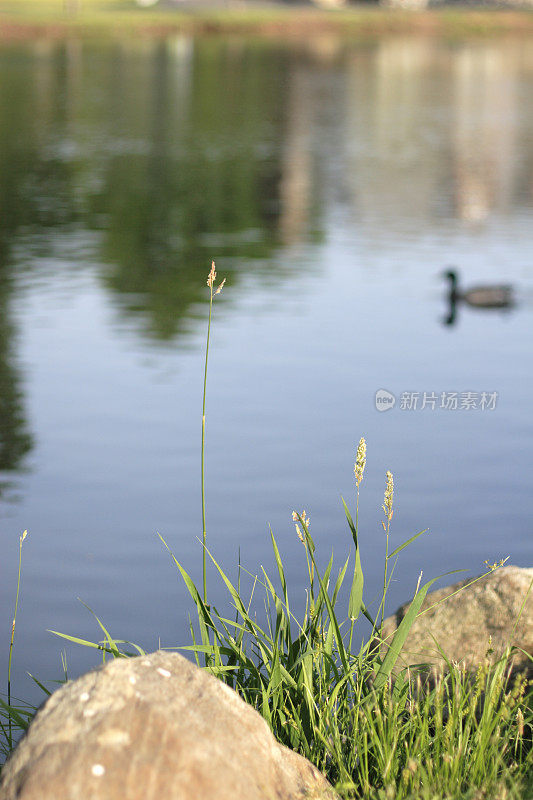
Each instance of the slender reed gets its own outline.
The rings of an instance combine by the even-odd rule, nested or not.
[[[27,535],[27,530],[25,530],[19,538],[19,555],[18,574],[16,596],[14,615],[12,623],[12,628],[9,652],[7,690],[8,706],[11,706],[11,673],[12,657],[17,614],[21,579],[22,555],[22,545]],[[9,747],[12,748],[12,725],[11,714],[8,719],[9,737]]]
[[[387,591],[388,564],[389,556],[389,547],[390,525],[393,514],[393,499],[394,489],[393,476],[391,472],[387,471],[386,475],[387,481],[382,508],[386,516],[386,522],[382,520],[382,524],[386,537],[384,568],[384,579],[383,598],[385,598]],[[381,629],[383,626],[385,608],[384,607],[384,602],[381,607]]]
[[[203,602],[207,602],[206,556],[206,512],[205,489],[205,437],[206,403],[207,374],[211,324],[213,301],[214,297],[219,294],[225,282],[225,278],[214,291],[214,282],[216,278],[215,263],[216,262],[212,261],[210,272],[207,279],[207,285],[210,289],[209,310],[205,357],[203,392],[202,417],[201,463],[201,491],[202,513],[202,533],[203,555]]]
[[[367,450],[365,437],[361,437],[357,450],[354,471],[356,486],[356,508],[355,531],[356,555],[356,571],[357,569],[357,559],[359,520],[359,503],[360,485],[363,479],[366,462],[366,452]],[[349,649],[351,653],[354,628],[355,624],[355,617],[351,616]],[[362,602],[362,594],[361,599]]]

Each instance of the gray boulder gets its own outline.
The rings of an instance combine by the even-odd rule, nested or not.
[[[329,800],[336,798],[331,786],[311,763],[276,742],[265,721],[232,690],[176,653],[159,651],[148,656],[116,660],[67,684],[52,695],[38,712],[28,731],[4,767],[0,787],[0,800],[157,800]]]
[[[493,662],[500,657],[510,642],[533,656],[533,589],[529,594],[521,617],[513,634],[513,629],[533,577],[533,568],[523,568],[508,566],[499,569],[417,618],[404,645],[399,661],[401,666],[423,663],[429,663],[439,667],[445,663],[439,652],[439,646],[449,660],[461,663],[468,669],[475,669],[484,659],[489,647],[489,636],[492,640]],[[422,607],[422,612],[470,582],[471,578],[428,594]],[[383,638],[389,642],[409,607],[407,603],[399,608],[395,614],[384,621]],[[532,663],[525,653],[516,652],[514,659],[514,668],[532,673]]]

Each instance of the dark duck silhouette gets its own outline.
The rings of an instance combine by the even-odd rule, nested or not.
[[[508,309],[514,306],[514,301],[512,287],[508,285],[484,285],[476,286],[466,290],[460,290],[458,287],[458,279],[457,274],[454,270],[449,270],[444,273],[449,282],[449,298],[450,312],[445,322],[450,325],[454,323],[456,314],[456,304],[460,302],[464,303],[473,308],[484,309]]]
[[[457,286],[458,282],[457,273],[452,270],[448,270],[445,274],[449,281],[450,287],[450,298],[455,302],[462,301],[473,307],[480,308],[506,308],[513,305],[513,297],[512,288],[508,285],[483,285],[471,288],[465,291],[460,291]]]

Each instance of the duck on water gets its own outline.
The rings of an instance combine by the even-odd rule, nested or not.
[[[508,285],[479,285],[466,290],[460,290],[458,287],[458,279],[457,272],[450,269],[443,274],[449,281],[449,295],[450,312],[445,322],[450,325],[455,321],[456,308],[456,304],[460,302],[464,303],[473,308],[484,309],[508,309],[514,307],[514,300],[512,287]]]

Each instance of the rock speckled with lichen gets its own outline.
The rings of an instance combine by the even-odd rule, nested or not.
[[[0,789],[0,800],[181,800],[305,800],[334,800],[336,796],[328,782],[310,762],[277,743],[265,721],[231,689],[178,654],[159,651],[147,656],[116,660],[67,684],[50,697],[38,712],[27,733],[4,767]]]
[[[428,594],[422,606],[421,612],[439,603],[416,620],[404,645],[399,661],[402,666],[424,662],[440,666],[446,664],[439,652],[439,647],[450,661],[456,661],[472,671],[485,659],[491,638],[492,662],[500,657],[509,643],[533,655],[533,589],[529,594],[514,633],[513,629],[533,578],[533,568],[522,568],[509,566],[500,568],[446,600],[444,598],[462,588],[474,579],[470,578]],[[407,603],[399,608],[396,614],[384,620],[383,637],[390,642],[395,631],[411,604]],[[514,658],[515,668],[533,673],[531,661],[525,653],[516,650]]]

